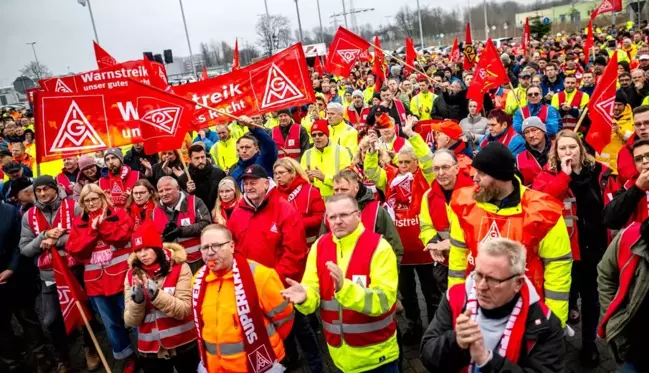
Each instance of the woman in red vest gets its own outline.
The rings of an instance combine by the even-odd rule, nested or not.
[[[325,205],[318,189],[309,183],[306,173],[298,162],[290,158],[283,158],[276,161],[273,168],[274,172],[274,179],[277,184],[278,190],[281,196],[291,202],[301,214],[305,229],[306,234],[307,246],[313,244],[317,238],[318,234],[325,210]]]
[[[141,179],[136,182],[133,188],[132,192],[127,201],[127,211],[131,217],[134,223],[134,231],[140,225],[152,218],[153,209],[155,208],[159,201],[156,189],[151,184],[147,179]]]
[[[133,225],[132,219],[124,209],[114,208],[110,200],[102,189],[97,184],[87,184],[80,193],[79,205],[84,212],[74,219],[66,245],[66,251],[84,260],[84,280],[86,292],[105,325],[114,358],[120,360],[125,360],[123,372],[130,373],[135,371],[134,353],[128,332],[125,327],[123,318],[124,306],[124,281],[128,267],[127,260],[131,253],[129,246]]]
[[[195,373],[200,359],[196,342],[197,335],[191,310],[192,291],[191,286],[192,273],[186,261],[187,255],[183,247],[174,243],[163,243],[154,226],[150,223],[145,223],[134,231],[131,241],[131,247],[134,252],[129,259],[129,270],[124,283],[124,293],[125,303],[124,320],[127,325],[137,329],[138,340],[139,364],[144,373],[170,372],[174,367],[178,373]]]
[[[597,289],[597,266],[608,244],[607,233],[601,218],[609,181],[614,182],[610,178],[611,170],[597,161],[587,153],[581,140],[573,130],[563,130],[558,133],[545,170],[538,174],[531,187],[549,194],[563,202],[564,207],[563,214],[570,238],[573,259],[569,322],[575,324],[579,321],[580,315],[577,309],[577,298],[581,295],[582,333],[582,357],[587,364],[597,364],[599,356],[595,343],[596,330],[600,311]]]
[[[234,178],[228,176],[219,181],[217,199],[213,210],[212,211],[212,221],[216,224],[226,225],[227,221],[231,215],[234,209],[242,197],[241,191],[240,191]]]

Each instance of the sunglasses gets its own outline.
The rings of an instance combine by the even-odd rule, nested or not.
[[[542,94],[534,92],[532,93],[528,93],[527,96],[530,97],[537,97],[541,95]]]
[[[317,138],[322,137],[326,137],[326,135],[322,132],[314,132],[313,134],[312,132],[312,137],[316,138],[317,136]]]

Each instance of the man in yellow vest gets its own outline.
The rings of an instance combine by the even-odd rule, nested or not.
[[[424,74],[417,78],[420,89],[420,92],[411,99],[410,104],[410,110],[412,114],[416,116],[421,120],[426,120],[431,119],[431,113],[434,100],[438,97],[434,93],[430,91],[430,84],[427,77]]]
[[[577,89],[577,78],[573,75],[569,75],[564,78],[564,90],[552,96],[551,103],[552,106],[559,111],[559,114],[562,118],[563,129],[574,129],[583,110],[589,102],[589,95],[586,93]]]
[[[237,148],[236,144],[237,140],[231,134],[228,125],[224,124],[220,124],[216,126],[216,132],[220,140],[213,145],[210,151],[214,164],[223,170],[228,170],[238,161]]]
[[[372,74],[368,74],[367,78],[366,87],[363,92],[363,99],[365,103],[370,104],[372,99],[375,92],[375,78]]]
[[[337,144],[348,149],[351,155],[355,154],[358,146],[358,131],[355,129],[344,120],[343,106],[338,103],[329,103],[327,106],[327,117],[330,129],[329,140],[333,143]]]
[[[517,87],[509,91],[506,98],[505,110],[508,115],[513,115],[519,107],[523,107],[527,105],[527,101],[526,90],[530,86],[532,79],[532,75],[528,70],[523,70],[519,75],[519,83]]]

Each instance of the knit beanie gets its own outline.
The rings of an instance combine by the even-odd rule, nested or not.
[[[498,180],[507,181],[513,180],[516,168],[515,165],[515,160],[510,150],[505,146],[498,142],[491,142],[478,152],[473,159],[472,167]]]
[[[122,152],[120,148],[110,148],[106,150],[104,154],[104,160],[108,155],[112,155],[120,159],[120,160],[123,165],[124,159],[124,157]]]
[[[352,98],[357,96],[363,98],[363,92],[360,90],[354,90],[352,94]]]
[[[87,168],[92,166],[96,166],[96,159],[93,157],[89,155],[83,155],[78,159],[78,164],[79,170],[83,170]]]
[[[328,138],[330,133],[329,130],[328,123],[326,120],[320,119],[314,122],[311,128],[310,133],[313,134],[313,132],[318,131],[324,133]]]
[[[628,99],[626,93],[622,90],[621,89],[616,91],[615,102],[618,103],[623,103],[621,104],[627,105],[628,103]]]
[[[537,116],[530,116],[523,121],[522,126],[522,133],[524,134],[526,129],[531,127],[535,127],[546,133],[547,133],[546,126],[541,119]]]
[[[161,236],[157,231],[154,224],[150,222],[145,222],[138,227],[133,233],[131,243],[131,248],[134,252],[144,248],[162,248],[163,244]]]
[[[34,189],[35,189],[41,186],[48,186],[56,190],[58,189],[58,186],[55,180],[52,176],[47,175],[43,175],[38,177],[34,180],[33,185]]]

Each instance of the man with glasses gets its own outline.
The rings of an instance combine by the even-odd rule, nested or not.
[[[300,280],[304,272],[307,255],[306,237],[301,216],[292,203],[282,198],[263,167],[253,164],[243,172],[239,179],[243,186],[243,197],[237,205],[228,220],[228,228],[231,232],[237,251],[249,259],[276,270],[283,282],[288,278]],[[322,359],[315,334],[304,314],[296,313],[295,328],[285,342],[290,368],[294,368],[301,362],[295,339],[297,337],[312,372],[322,372]]]
[[[467,278],[466,283],[451,287],[441,303],[435,318],[424,335],[421,346],[421,358],[424,365],[429,371],[455,373],[464,371],[475,372],[523,371],[528,372],[559,372],[564,370],[565,348],[564,333],[560,319],[547,308],[532,282],[526,275],[526,248],[518,242],[502,238],[495,238],[481,244],[475,263],[475,269]]]
[[[281,367],[280,363],[286,356],[282,340],[288,336],[293,324],[293,307],[284,300],[280,293],[284,286],[275,270],[248,259],[239,253],[235,253],[235,246],[231,232],[222,225],[209,225],[202,231],[200,241],[200,253],[205,266],[201,267],[192,280],[193,312],[201,353],[201,365],[198,372],[214,372],[218,371],[237,372],[253,371],[262,366],[274,366],[270,371],[279,372]]]
[[[183,246],[187,254],[187,262],[193,274],[204,264],[199,253],[200,231],[211,223],[211,214],[203,201],[194,195],[181,191],[178,181],[170,176],[164,176],[157,182],[157,189],[160,200],[159,205],[155,207],[152,218],[157,230],[163,237],[164,242],[175,242]]]
[[[515,111],[519,109],[519,107],[527,105],[526,90],[531,84],[532,78],[532,74],[527,70],[523,70],[519,75],[519,85],[515,88],[507,93],[505,105],[505,110],[509,115],[513,115]]]
[[[323,326],[323,330],[332,360],[338,369],[345,372],[372,371],[390,373],[398,372],[399,349],[397,344],[395,310],[398,281],[397,259],[390,245],[382,236],[363,226],[358,205],[354,198],[343,193],[332,197],[326,203],[326,218],[331,228],[331,232],[319,238],[310,250],[303,280],[287,278],[289,287],[281,292],[287,300],[294,304],[297,310],[308,315],[319,310]]]
[[[562,119],[557,109],[550,105],[542,104],[541,88],[537,86],[531,86],[526,89],[527,100],[527,104],[520,109],[515,111],[512,122],[514,130],[518,133],[522,135],[522,123],[524,119],[532,116],[536,116],[540,118],[546,126],[548,136],[552,138],[554,136],[562,129]]]
[[[450,228],[449,287],[464,282],[467,274],[474,269],[479,245],[495,238],[508,238],[522,243],[527,250],[527,260],[526,275],[532,282],[538,293],[543,295],[547,304],[564,325],[567,320],[572,261],[570,240],[562,213],[563,205],[551,196],[523,186],[515,174],[515,159],[507,148],[502,144],[495,142],[486,146],[474,157],[472,165],[476,171],[473,176],[474,186],[462,188],[454,192],[451,198],[449,213]]]
[[[625,146],[620,149],[617,158],[618,182],[619,186],[624,186],[627,181],[638,177],[639,173],[636,164],[633,159],[632,145],[638,140],[642,140],[649,139],[649,105],[644,105],[633,109],[634,134],[627,139]]]

